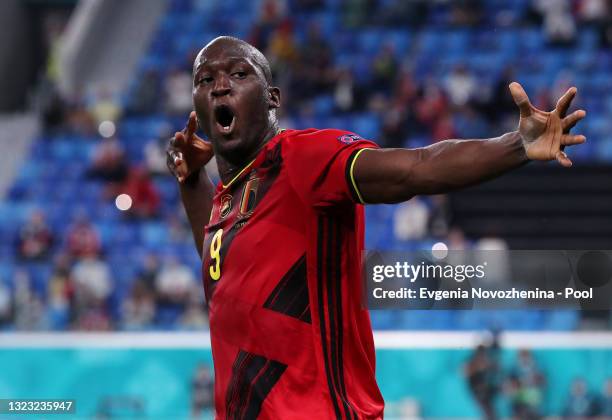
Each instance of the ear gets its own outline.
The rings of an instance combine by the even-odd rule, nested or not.
[[[270,87],[268,88],[269,100],[269,107],[272,109],[276,109],[280,108],[280,95],[281,97],[280,89],[277,87]]]

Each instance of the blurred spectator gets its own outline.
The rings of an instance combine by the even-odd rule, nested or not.
[[[126,194],[132,198],[133,205],[126,211],[128,215],[139,218],[150,218],[156,216],[158,212],[160,201],[159,193],[146,171],[140,168],[134,168],[130,171],[130,175],[122,189],[122,193]]]
[[[110,269],[107,263],[103,260],[91,256],[82,259],[75,264],[70,275],[74,281],[77,310],[77,317],[81,317],[90,309],[97,313],[97,309],[102,310],[112,290],[112,285]]]
[[[18,251],[19,256],[25,260],[45,260],[49,255],[54,239],[52,232],[46,223],[44,213],[40,209],[31,214],[30,218],[22,227],[19,234]]]
[[[204,297],[199,293],[193,293],[190,298],[186,309],[179,321],[180,327],[187,330],[202,330],[208,327],[208,320],[204,308]]]
[[[396,101],[391,104],[388,104],[386,108],[382,113],[382,121],[380,142],[383,147],[401,147],[403,144],[408,133],[407,130],[407,113],[406,104]]]
[[[169,258],[160,271],[156,279],[156,290],[158,297],[158,304],[162,306],[167,306],[176,308],[182,311],[185,307],[191,294],[196,286],[196,279],[192,271],[186,266],[180,263],[174,258]]]
[[[192,93],[193,79],[191,73],[188,71],[177,68],[170,71],[165,80],[164,85],[166,111],[171,115],[188,115],[193,108],[192,97]]]
[[[417,99],[415,106],[416,110],[417,119],[424,127],[428,127],[431,129],[436,123],[440,117],[447,114],[448,107],[447,98],[437,82],[433,78],[429,78],[424,81],[421,97]]]
[[[342,12],[345,25],[349,28],[353,29],[361,26],[369,22],[371,18],[377,11],[378,0],[345,0],[340,3],[343,8]]]
[[[457,136],[461,138],[486,138],[491,131],[483,116],[475,111],[471,106],[464,106],[455,114],[454,125]]]
[[[508,388],[512,403],[512,412],[515,418],[528,420],[542,418],[540,413],[543,396],[543,388],[545,383],[545,379],[536,364],[532,354],[529,350],[520,350],[518,357],[517,364],[513,369],[509,381]]]
[[[429,209],[423,200],[419,197],[415,197],[410,200],[402,203],[397,206],[394,215],[394,234],[397,239],[402,240],[414,240],[424,238],[427,234],[427,224],[429,217]]]
[[[445,88],[452,104],[456,106],[462,106],[466,104],[474,97],[477,87],[476,80],[474,76],[465,65],[457,65],[445,80]]]
[[[3,279],[0,279],[0,329],[13,322],[13,309],[12,294],[10,288],[5,283]]]
[[[583,23],[599,25],[605,21],[606,17],[609,17],[609,7],[606,0],[579,0],[577,3],[577,16]]]
[[[155,176],[170,176],[166,163],[166,154],[165,150],[171,135],[166,136],[168,137],[161,137],[157,139],[153,139],[147,143],[144,150],[144,154],[146,167],[150,175]]]
[[[109,89],[104,87],[99,89],[94,98],[92,103],[88,109],[97,125],[104,121],[117,122],[121,114],[121,110],[115,97]]]
[[[456,0],[450,3],[451,8],[450,13],[450,23],[455,25],[468,26],[475,26],[479,24],[483,15],[483,8],[481,0]]]
[[[576,27],[574,19],[571,13],[570,4],[569,0],[533,0],[533,7],[537,14],[539,14],[543,22],[543,27],[547,38],[551,45],[567,46],[572,44],[575,39],[576,33]]]
[[[594,398],[588,390],[585,380],[581,378],[576,378],[572,384],[571,389],[563,413],[563,417],[566,419],[580,419],[594,416],[596,412],[596,402]]]
[[[372,90],[381,90],[385,92],[390,92],[391,87],[394,85],[399,69],[399,65],[396,56],[393,44],[388,43],[383,45],[378,54],[374,58],[372,64]]]
[[[76,321],[75,327],[77,330],[90,331],[108,331],[112,329],[111,319],[104,304],[99,301],[94,301],[88,306],[82,309],[78,314]]]
[[[160,101],[160,95],[162,82],[158,71],[154,70],[147,70],[135,80],[136,85],[126,109],[127,113],[140,114],[144,114],[155,113],[158,109]],[[191,84],[191,77],[190,79],[190,86]]]
[[[497,419],[494,409],[494,400],[498,393],[497,376],[499,372],[498,353],[498,348],[495,340],[491,345],[488,346],[483,344],[479,345],[465,366],[464,371],[471,393],[479,406],[483,414],[482,417],[488,420]]]
[[[267,56],[269,60],[273,74],[275,75],[275,83],[281,86],[286,86],[288,75],[299,56],[298,47],[294,38],[292,25],[288,22],[283,22],[273,33],[271,37],[267,52]]]
[[[85,214],[78,214],[69,228],[67,232],[67,251],[70,256],[76,258],[96,256],[100,253],[101,247],[100,239],[96,230],[90,222]]]
[[[128,166],[124,150],[119,141],[115,138],[105,140],[101,140],[97,145],[92,156],[92,161],[86,175],[90,178],[103,180],[107,182],[116,183],[122,182],[126,179],[128,172]]]
[[[137,276],[137,282],[140,282],[148,291],[153,292],[156,287],[156,280],[158,276],[160,269],[160,264],[159,260],[156,255],[150,254],[145,257],[143,265],[140,271]]]
[[[321,8],[325,5],[325,1],[323,0],[295,0],[294,4],[296,9],[299,11],[310,12],[310,11],[314,11]]]
[[[467,239],[463,230],[456,226],[450,228],[446,239],[446,243],[449,250],[459,251],[468,250],[471,248],[471,244]]]
[[[97,128],[94,119],[87,109],[83,96],[81,91],[77,91],[70,96],[63,98],[65,107],[64,117],[65,119],[64,126],[67,132],[76,135],[88,137],[93,135],[96,131]]]
[[[598,404],[597,414],[602,417],[606,419],[612,419],[612,378],[608,378],[605,382],[603,386],[602,392],[602,396]]]
[[[192,232],[189,225],[186,215],[183,208],[177,209],[177,213],[170,213],[166,218],[165,222],[168,229],[168,238],[171,243],[186,243],[192,241]]]
[[[204,363],[199,363],[196,368],[191,384],[192,396],[192,407],[191,418],[200,418],[202,415],[207,416],[212,414],[214,399],[213,390],[214,392],[214,383],[209,367]]]
[[[408,69],[402,69],[397,78],[396,86],[394,94],[395,95],[395,99],[401,103],[410,105],[411,107],[413,102],[415,102],[418,91],[418,86],[413,77],[412,72]]]
[[[32,290],[31,279],[27,272],[23,270],[17,270],[14,275],[14,296],[15,318],[15,327],[19,330],[40,330],[45,329],[44,304],[38,295]]]
[[[377,11],[372,19],[371,15],[367,15],[363,18],[367,21],[372,21],[381,26],[420,26],[426,21],[428,14],[428,9],[429,3],[425,0],[412,0],[410,1],[398,0],[385,1],[387,2],[373,1],[367,2],[376,7]]]
[[[154,297],[149,288],[142,280],[137,280],[133,285],[129,296],[122,304],[121,310],[122,328],[130,330],[135,330],[144,329],[151,326],[155,315],[155,302]]]
[[[287,15],[288,9],[286,0],[260,0],[259,13],[259,21],[266,25],[273,25],[278,23]]]
[[[516,106],[509,91],[509,84],[515,80],[514,70],[511,66],[506,66],[495,82],[492,92],[490,103],[485,106],[483,110],[488,116],[489,120],[499,123],[505,121],[509,115],[512,120],[512,124],[516,124],[515,116]]]
[[[453,119],[451,112],[446,112],[440,116],[434,123],[431,131],[431,135],[433,142],[443,141],[443,140],[455,138],[457,137]]]
[[[333,86],[334,72],[332,58],[332,50],[330,44],[324,37],[319,26],[313,23],[308,26],[306,38],[300,49],[299,60],[294,67],[294,74],[292,84],[290,88],[294,97],[309,98],[316,94],[321,94],[330,90]]]
[[[71,276],[70,261],[68,255],[61,254],[56,257],[53,272],[50,279],[47,292],[48,296],[47,301],[48,308],[46,313],[49,320],[50,328],[57,330],[65,329],[75,317],[75,288]]]
[[[334,97],[336,109],[340,112],[348,112],[354,109],[355,101],[355,85],[352,73],[349,69],[341,69],[339,72],[334,91]]]
[[[431,236],[438,238],[444,238],[448,233],[451,216],[450,204],[446,195],[442,194],[430,196],[431,207],[427,224],[429,224],[427,228]]]

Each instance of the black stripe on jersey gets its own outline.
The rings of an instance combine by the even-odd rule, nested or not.
[[[272,360],[267,360],[262,372],[255,376],[254,377],[254,383],[252,383],[252,390],[249,394],[249,398],[247,402],[246,409],[242,418],[245,419],[256,419],[261,410],[262,403],[285,371],[288,365]]]
[[[241,350],[238,354],[234,362],[232,370],[232,376],[226,394],[226,417],[230,419],[254,419],[259,415],[261,408],[263,402],[286,369],[287,365],[281,363],[270,359]]]
[[[341,257],[342,245],[340,236],[341,232],[341,226],[332,220],[328,220],[327,233],[326,278],[327,294],[327,299],[328,303],[327,307],[330,326],[330,357],[334,383],[337,393],[339,393],[346,417],[353,420],[353,408],[348,401],[344,384],[343,359],[342,351],[343,331],[342,319],[341,270]]]
[[[344,375],[343,350],[343,325],[342,302],[342,295],[341,291],[342,287],[342,274],[341,270],[342,266],[342,252],[343,246],[341,234],[342,231],[340,223],[334,223],[336,243],[334,248],[335,252],[335,258],[334,263],[336,268],[334,281],[332,283],[335,288],[336,303],[333,307],[337,312],[338,333],[337,336],[338,372],[337,374],[339,379],[340,391],[343,397],[346,410],[346,404],[349,408],[351,413],[348,418],[358,418],[356,411],[348,399],[346,391]]]
[[[335,413],[337,419],[341,419],[341,414],[337,399],[335,387],[332,381],[332,376],[330,366],[330,362],[328,359],[326,326],[325,313],[325,305],[323,291],[325,280],[323,277],[323,266],[324,262],[323,257],[324,252],[323,247],[324,247],[325,223],[325,219],[321,216],[318,220],[317,247],[317,283],[318,305],[318,310],[321,338],[323,356],[330,397],[333,403]]]
[[[347,160],[345,168],[345,182],[347,183],[351,196],[356,203],[362,203],[362,201],[357,193],[355,189],[351,175],[351,166],[355,158],[357,153],[363,149],[356,149],[350,154]]]
[[[244,391],[241,386],[244,382],[244,372],[246,368],[250,363],[254,355],[244,351],[239,351],[239,352],[232,366],[232,375],[226,393],[226,418],[234,418],[239,415],[240,408],[239,401],[240,397]]]
[[[264,308],[270,309],[308,323],[311,323],[308,286],[306,270],[306,258],[305,254],[298,259],[282,278],[272,292],[264,304]]]

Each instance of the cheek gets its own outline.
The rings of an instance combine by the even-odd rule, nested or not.
[[[206,96],[201,90],[197,89],[193,89],[192,94],[192,103],[193,101],[194,108],[198,109],[205,110],[206,106]]]

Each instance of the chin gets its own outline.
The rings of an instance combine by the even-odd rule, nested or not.
[[[242,138],[238,138],[226,139],[220,138],[222,139],[216,140],[217,147],[215,153],[221,155],[227,160],[231,162],[237,162],[241,161],[244,156],[248,154],[248,148],[247,143]]]

